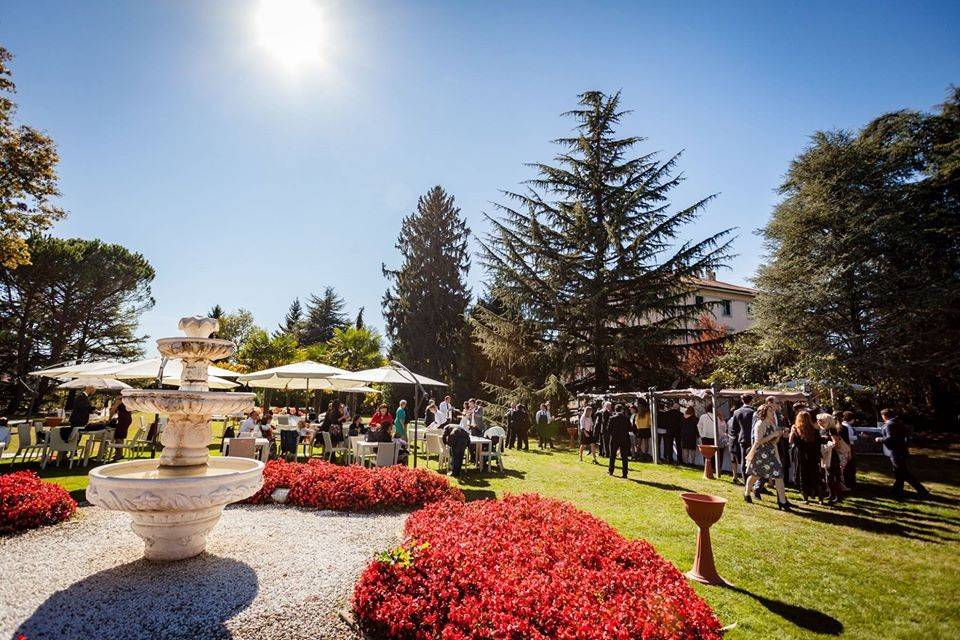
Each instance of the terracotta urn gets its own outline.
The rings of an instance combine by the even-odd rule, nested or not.
[[[704,459],[704,479],[714,479],[714,457],[719,447],[712,445],[702,444],[697,446]]]
[[[706,494],[690,493],[684,493],[680,495],[684,502],[687,514],[694,521],[698,528],[695,558],[692,569],[685,574],[687,578],[708,585],[730,585],[718,573],[715,566],[709,532],[709,528],[720,519],[727,500],[723,498]]]

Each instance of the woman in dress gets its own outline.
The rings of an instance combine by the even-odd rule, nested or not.
[[[821,440],[809,411],[802,410],[797,413],[789,438],[789,442],[796,454],[797,464],[797,480],[804,503],[815,497],[822,505],[824,496],[821,467]]]
[[[697,449],[697,439],[699,435],[696,412],[693,406],[687,406],[684,412],[681,425],[681,438],[682,460],[684,464],[691,465],[695,464]]]
[[[593,459],[593,464],[599,464],[597,457],[597,440],[594,428],[593,411],[592,406],[588,405],[584,409],[579,421],[580,440],[579,453],[580,461],[583,461],[584,448],[588,448]]]
[[[132,413],[125,407],[122,396],[118,396],[114,402],[110,409],[109,418],[116,416],[116,424],[114,434],[114,442],[120,443],[126,440],[129,427],[132,422]],[[114,460],[119,460],[122,456],[122,450],[118,448],[115,452]]]
[[[783,469],[777,449],[777,445],[784,432],[776,428],[774,421],[774,407],[770,404],[764,404],[756,413],[756,419],[753,426],[753,444],[746,456],[748,477],[745,486],[744,501],[752,504],[751,492],[757,480],[763,478],[774,482],[777,491],[778,509],[790,511],[792,505],[788,502],[785,493],[783,474]]]

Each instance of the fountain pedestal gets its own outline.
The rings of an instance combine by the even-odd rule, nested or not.
[[[246,412],[254,407],[254,393],[209,392],[207,382],[208,362],[231,355],[235,348],[231,342],[206,337],[219,326],[215,319],[183,318],[179,326],[186,331],[188,337],[159,339],[158,348],[164,357],[178,357],[184,361],[180,390],[123,390],[123,400],[129,410],[169,415],[168,424],[159,438],[164,447],[159,460],[135,460],[102,466],[90,471],[87,500],[103,508],[125,511],[132,515],[132,530],[145,541],[145,558],[160,561],[180,560],[194,556],[204,551],[207,535],[219,519],[225,505],[247,498],[257,492],[262,485],[263,463],[252,459],[224,457],[211,459],[207,448],[211,440],[210,421],[212,415]]]
[[[730,585],[718,573],[715,566],[709,531],[710,527],[720,519],[727,499],[705,494],[689,493],[684,493],[680,495],[683,500],[688,516],[694,521],[698,528],[695,559],[692,568],[684,575],[689,579],[708,585]]]

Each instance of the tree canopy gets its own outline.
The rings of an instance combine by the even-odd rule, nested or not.
[[[300,344],[309,345],[325,342],[333,337],[334,330],[348,326],[348,318],[345,312],[345,302],[336,292],[333,287],[326,287],[322,296],[310,295],[307,305],[307,311],[300,336]]]
[[[16,106],[11,97],[16,90],[8,64],[13,56],[0,46],[0,168],[0,266],[9,269],[31,262],[29,235],[44,232],[56,221],[64,217],[65,211],[51,202],[59,196],[56,168],[59,159],[54,142],[50,137],[27,125],[15,125],[14,120]]]
[[[580,95],[578,108],[564,114],[576,123],[575,134],[555,141],[560,148],[554,164],[534,163],[538,176],[528,181],[525,192],[504,192],[508,202],[497,205],[499,216],[487,216],[493,229],[482,241],[481,260],[487,271],[489,294],[472,316],[476,341],[495,365],[510,370],[515,386],[542,387],[550,373],[556,373],[573,385],[573,390],[619,388],[655,382],[657,376],[670,378],[677,372],[677,344],[693,333],[693,324],[705,307],[691,296],[691,279],[706,270],[721,266],[727,254],[729,229],[695,242],[677,239],[684,227],[696,219],[713,195],[674,210],[669,197],[683,178],[675,174],[679,153],[660,162],[655,153],[630,154],[645,139],[635,136],[619,137],[616,131],[627,112],[620,110],[620,96],[591,91]]]

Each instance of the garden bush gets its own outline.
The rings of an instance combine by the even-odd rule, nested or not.
[[[70,518],[75,512],[77,505],[66,490],[57,484],[43,481],[32,471],[19,471],[0,475],[0,533],[10,533],[57,523]]]
[[[399,639],[616,639],[719,639],[720,624],[708,605],[690,588],[682,574],[644,541],[627,541],[606,523],[564,502],[532,494],[466,503],[449,501],[433,504],[411,515],[405,527],[406,540],[401,547],[382,554],[366,568],[355,588],[352,607],[358,623],[370,636]]]
[[[369,468],[358,466],[340,466],[317,460],[301,463],[276,460],[267,463],[264,473],[264,484],[259,492],[246,501],[255,504],[273,503],[271,495],[278,488],[289,488],[288,503],[299,507],[345,511],[383,511],[412,509],[443,500],[464,501],[464,495],[460,489],[451,485],[445,477],[431,471],[400,466]]]

